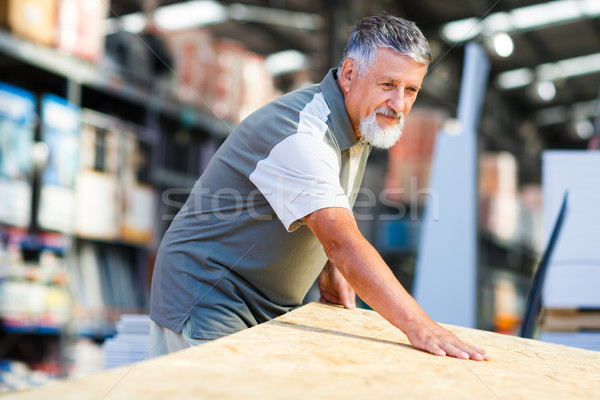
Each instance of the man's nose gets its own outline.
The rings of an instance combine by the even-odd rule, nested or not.
[[[396,90],[394,90],[390,97],[388,101],[388,106],[394,110],[392,111],[399,113],[403,113],[404,111],[405,103],[404,94],[404,90],[400,89]]]

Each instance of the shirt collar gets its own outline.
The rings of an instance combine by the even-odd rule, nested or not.
[[[356,137],[355,132],[350,122],[345,105],[344,97],[336,78],[337,72],[337,68],[333,68],[328,73],[320,84],[320,87],[326,102],[331,110],[329,117],[334,136],[339,144],[341,150],[345,150],[353,146],[359,141]]]

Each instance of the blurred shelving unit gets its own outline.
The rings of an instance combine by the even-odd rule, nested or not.
[[[232,73],[242,76],[246,64],[262,74],[255,84],[272,87],[263,59],[238,44],[215,41],[203,31],[155,33],[154,38],[163,44],[169,53],[160,72],[132,68],[131,61],[118,58],[131,49],[120,35],[102,37],[98,54],[81,56],[45,39],[41,41],[6,27],[6,4],[0,4],[0,97],[0,200],[4,204],[0,216],[0,332],[2,368],[0,392],[44,383],[58,377],[66,377],[103,368],[105,363],[97,358],[100,343],[115,335],[118,322],[124,314],[147,314],[149,288],[154,254],[158,241],[181,206],[207,162],[238,121],[236,113],[262,104],[246,104],[241,85],[253,83],[225,79]],[[214,78],[211,98],[188,80],[208,72],[198,67],[194,41],[204,37],[202,45],[212,52],[211,74]],[[101,23],[105,16],[97,16],[89,24]],[[155,51],[142,46],[148,58]],[[187,53],[179,54],[185,44]],[[32,1],[32,6],[45,6]]]

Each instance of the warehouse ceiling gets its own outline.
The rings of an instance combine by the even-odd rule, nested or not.
[[[217,37],[225,37],[240,41],[251,50],[266,56],[279,51],[294,49],[308,56],[312,80],[318,81],[327,69],[338,62],[351,25],[360,17],[375,14],[383,11],[415,21],[429,38],[435,59],[429,74],[430,83],[419,101],[445,105],[451,111],[455,108],[465,40],[452,41],[442,34],[448,23],[472,18],[473,26],[460,35],[485,45],[490,54],[491,68],[488,103],[495,120],[487,123],[488,137],[496,138],[487,141],[493,149],[519,151],[514,147],[532,142],[526,138],[534,136],[538,148],[586,148],[596,113],[600,84],[600,0],[566,0],[547,2],[532,0],[422,0],[416,1],[382,0],[237,0],[217,2],[229,10],[227,20],[205,26]],[[500,57],[489,46],[493,33],[499,30],[508,34],[514,44],[514,50],[509,57]],[[112,11],[116,16],[140,10],[141,0],[112,0]],[[547,16],[543,15],[548,6],[567,6],[563,9],[553,8]],[[160,6],[177,2],[169,0],[157,0]],[[279,83],[286,84],[286,76],[281,76]],[[524,15],[524,10],[533,11],[532,15]]]

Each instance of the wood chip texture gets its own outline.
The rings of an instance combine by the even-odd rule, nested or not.
[[[318,303],[311,303],[272,321],[221,339],[176,353],[79,379],[61,382],[45,387],[13,393],[0,397],[7,399],[113,400],[150,399],[392,399],[493,399],[587,400],[600,398],[600,352],[596,352],[466,328],[443,325],[463,339],[485,347],[492,360],[486,362],[466,361],[448,357],[438,357],[412,348],[404,334],[372,311],[360,309],[351,310]]]

